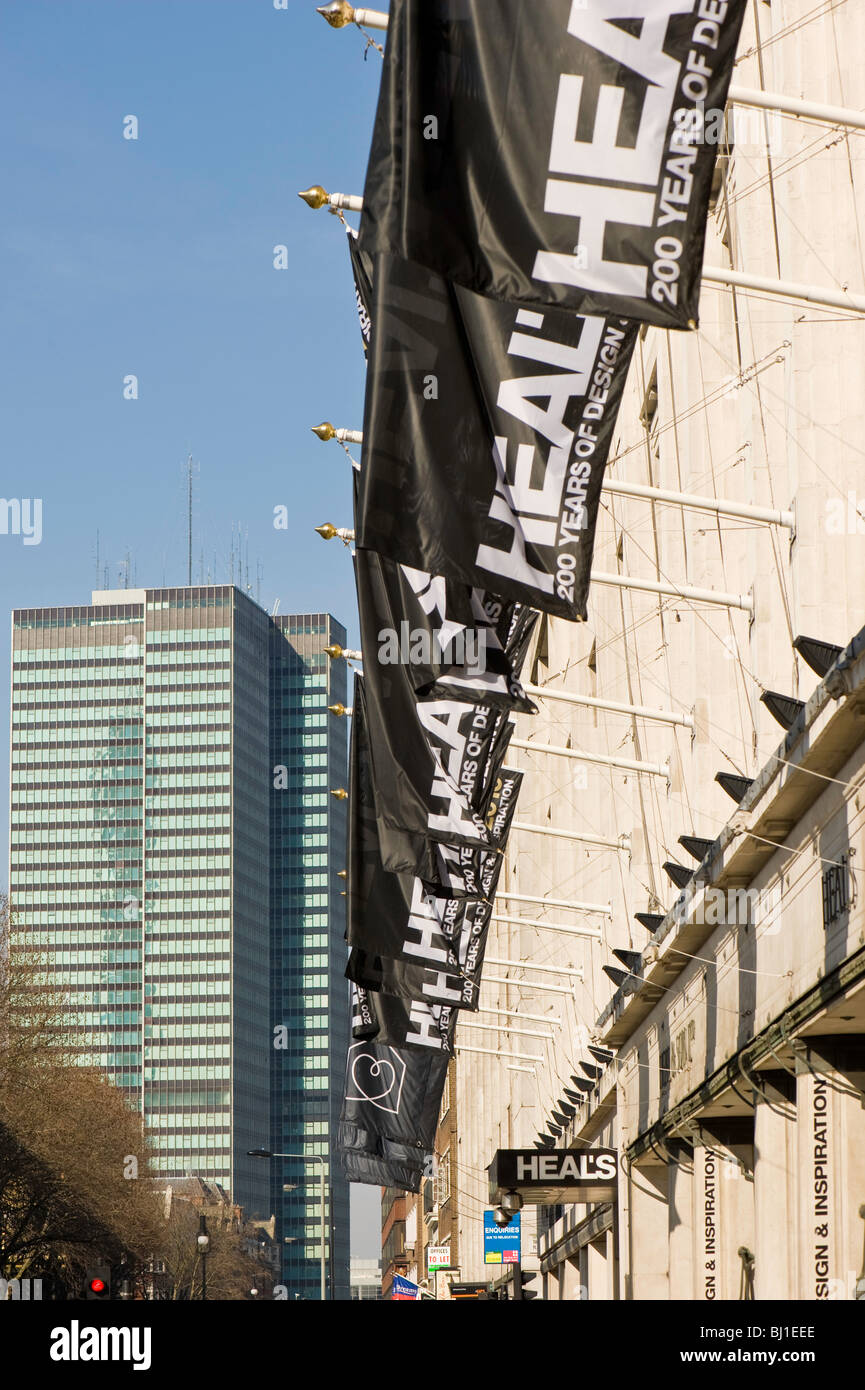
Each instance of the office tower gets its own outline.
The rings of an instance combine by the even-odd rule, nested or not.
[[[248,1157],[246,1150],[268,1144],[271,1136],[271,1071],[276,1055],[271,1024],[271,945],[281,961],[280,925],[272,933],[271,894],[277,922],[290,926],[282,877],[296,866],[280,835],[305,834],[300,817],[281,813],[275,834],[274,738],[294,725],[292,702],[310,719],[313,691],[284,687],[271,666],[287,645],[267,612],[231,585],[173,589],[99,591],[88,606],[16,610],[13,614],[10,857],[10,889],[19,928],[52,960],[54,980],[66,991],[81,1054],[103,1068],[142,1111],[162,1177],[197,1175],[223,1184],[250,1215],[270,1215],[273,1163]],[[316,990],[315,1021],[333,1024],[333,1058],[345,1041],[347,1006],[341,971],[342,927],[335,919],[329,948],[327,915],[322,926],[329,989]],[[326,789],[322,796],[326,848],[335,855],[333,879],[344,861],[343,813],[330,814]],[[336,786],[344,782],[345,732],[323,712],[317,739],[327,755],[329,735],[335,733]],[[286,1018],[292,1055],[302,1046],[303,1008]],[[275,691],[287,702],[280,720],[271,719]],[[314,1140],[327,1153],[330,1130],[323,1127]],[[299,764],[306,750],[301,737],[295,756]]]
[[[327,1297],[349,1299],[349,1187],[329,1155],[341,1103],[348,1029],[347,988],[345,978],[343,881],[337,876],[346,863],[346,805],[329,794],[346,784],[347,720],[328,713],[327,705],[346,703],[346,663],[327,659],[324,646],[347,643],[345,629],[327,614],[276,617],[271,627],[271,743],[274,765],[271,798],[271,918],[273,1059],[271,1148],[278,1153],[321,1155],[326,1162],[325,1258],[334,1253]],[[320,1164],[296,1159],[274,1160],[272,1209],[277,1215],[276,1237],[282,1253],[282,1281],[291,1296],[318,1299],[320,1284]],[[278,1028],[285,1027],[288,1047],[279,1047]]]

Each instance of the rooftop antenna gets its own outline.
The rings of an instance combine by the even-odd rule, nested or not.
[[[193,479],[194,471],[199,465],[195,463],[190,452],[187,458],[186,466],[187,478],[187,583],[191,588],[193,581],[193,554],[192,543],[193,521]]]

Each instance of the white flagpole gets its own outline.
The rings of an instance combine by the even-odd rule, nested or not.
[[[570,910],[601,913],[612,918],[613,912],[611,904],[601,904],[555,899],[515,893],[511,893],[499,888],[496,898],[502,898],[514,902],[523,902],[536,905],[557,907]]]
[[[798,299],[825,307],[838,308],[857,313],[865,313],[865,295],[857,292],[828,290],[822,287],[750,274],[728,268],[703,266],[702,281],[752,290],[789,299]],[[314,210],[326,205],[362,212],[363,200],[362,195],[329,194],[320,186],[314,186],[298,195]]]
[[[673,504],[692,509],[709,511],[720,516],[766,522],[782,526],[791,530],[795,530],[795,514],[793,510],[785,510],[735,502],[697,494],[684,493],[652,486],[605,478],[602,487],[602,491],[633,498]],[[363,443],[363,431],[333,427],[328,421],[311,429],[323,442],[335,438],[342,442]]]
[[[492,914],[491,921],[519,925],[523,925],[589,939],[602,940],[602,934],[599,929],[574,926],[548,922],[543,920],[500,914]]]
[[[614,850],[630,851],[630,835],[622,834],[616,841],[587,833],[581,833],[550,826],[542,826],[531,823],[513,822],[512,830],[566,839],[576,842]]]
[[[467,1046],[457,1043],[454,1048],[457,1053],[463,1052],[494,1056],[505,1062],[511,1058],[515,1058],[527,1061],[544,1062],[544,1057],[531,1054],[524,1054],[516,1052],[510,1053],[503,1053],[499,1050]]]
[[[501,1033],[511,1033],[515,1035],[537,1038],[553,1041],[554,1037],[553,1032],[545,1032],[538,1030],[523,1029],[509,1024],[484,1023],[461,1020],[460,1025],[460,1031],[470,1028],[487,1031],[495,1031]]]
[[[507,986],[527,988],[543,992],[549,992],[566,995],[574,998],[575,986],[567,986],[553,985],[535,981],[494,976],[484,973],[484,983],[492,983]]]
[[[346,0],[332,0],[327,4],[317,8],[317,12],[324,18],[331,27],[339,29],[351,24],[378,30],[386,30],[388,26],[388,13],[364,7],[355,7]]]
[[[582,968],[562,967],[554,967],[537,964],[527,961],[523,961],[487,956],[486,960],[489,964],[511,968],[528,969],[547,974],[569,976],[581,980],[585,977]]]
[[[705,603],[741,609],[753,613],[753,598],[749,595],[736,594],[718,590],[675,584],[671,581],[663,582],[591,570],[590,579],[591,583],[680,598],[688,601]],[[338,538],[348,544],[356,538],[354,529],[335,526],[330,522],[314,529],[326,540]]]
[[[670,764],[658,764],[586,752],[581,750],[567,749],[559,746],[539,744],[526,740],[512,739],[508,747],[569,758],[578,761],[598,764],[636,773],[643,773],[660,776],[670,782]]]
[[[607,711],[685,727],[693,731],[696,724],[692,715],[635,705],[567,691],[555,690],[526,683],[524,690],[533,697],[601,709]]]
[[[527,1020],[547,1024],[551,1026],[561,1026],[561,1019],[527,1013],[521,1011],[496,1008],[487,1008],[481,1007],[477,1010],[479,1014],[493,1014]]]

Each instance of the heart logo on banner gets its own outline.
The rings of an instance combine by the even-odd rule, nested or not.
[[[369,1054],[362,1054],[353,1061],[351,1069],[352,1079],[358,1091],[368,1100],[374,1103],[387,1097],[393,1088],[396,1081],[396,1070],[390,1062],[377,1059]],[[370,1078],[374,1079],[380,1076],[390,1078],[385,1087],[374,1094],[370,1093],[371,1089],[367,1087],[358,1080],[357,1072],[362,1063],[369,1063],[368,1072]]]
[[[399,1110],[402,1087],[407,1065],[393,1048],[388,1048],[392,1059],[365,1050],[365,1044],[359,1043],[349,1050],[347,1074],[346,1100],[365,1101],[382,1110],[397,1114]]]

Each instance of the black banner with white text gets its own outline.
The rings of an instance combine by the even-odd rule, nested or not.
[[[676,329],[696,325],[708,203],[728,88],[747,0],[495,0],[391,0],[384,68],[364,194],[359,246],[369,253],[386,252],[414,260],[472,290],[532,307],[558,306],[585,313],[614,314]]]
[[[358,547],[376,551],[390,560],[573,620],[585,618],[594,535],[604,470],[637,330],[632,322],[549,310],[541,313],[486,299],[405,261],[377,256],[373,286],[373,328],[367,372],[362,467],[357,479],[356,528]]]

